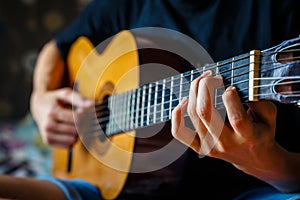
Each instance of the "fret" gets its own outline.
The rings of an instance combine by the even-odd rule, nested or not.
[[[206,66],[205,64],[202,68],[202,75],[206,70]],[[194,80],[194,79],[193,78],[193,80]]]
[[[249,62],[248,53],[237,56],[236,56],[236,57],[225,60],[219,62],[219,72],[220,74],[223,78],[223,80],[225,88],[223,88],[218,89],[217,88],[215,96],[216,98],[215,105],[218,109],[219,108],[223,106],[222,97],[224,90],[226,88],[233,85],[237,87],[239,93],[240,91],[241,93],[240,88],[246,88],[248,83],[244,80],[248,80],[248,72]]]
[[[152,83],[151,86],[150,104],[150,112],[149,125],[154,124],[152,123],[156,123],[154,121],[154,117],[156,113],[155,112],[155,95],[156,83]]]
[[[171,98],[171,94],[170,90],[171,92],[172,77],[169,77],[164,80],[166,80],[165,83],[165,88],[164,93],[165,91],[164,100],[165,100],[163,106],[164,104],[164,114],[165,112],[164,116],[163,121],[167,121],[165,120],[169,118],[169,111],[171,107],[171,101],[170,101],[172,97]]]
[[[147,111],[146,124],[148,125],[150,124],[151,114],[151,99],[152,87],[152,83],[149,84],[148,95],[147,107]]]
[[[108,135],[111,131],[111,119],[112,121],[111,108],[113,107],[112,103],[112,99],[114,98],[111,97],[109,98],[108,99],[108,104],[109,116],[109,120],[107,124],[106,125],[106,129],[105,134]]]
[[[184,97],[188,97],[189,96],[190,86],[191,81],[192,77],[192,75],[191,71],[189,71],[182,74],[184,75],[181,77],[184,77],[183,81],[184,81],[181,85],[182,90],[181,91],[182,94],[181,95],[182,98],[181,99]]]
[[[230,85],[232,86],[234,81],[234,58],[235,60],[234,56],[232,59],[231,66],[231,81]]]
[[[232,63],[232,58],[231,58],[229,59],[228,59],[218,62],[218,73],[223,77],[223,81],[225,86],[227,85],[227,86],[232,84],[232,77],[231,79],[233,66]],[[215,96],[214,107],[216,108],[220,107],[219,108],[223,107],[222,95],[224,91],[224,88],[220,88],[215,90]]]
[[[107,135],[109,135],[114,132],[115,122],[114,124],[115,119],[114,114],[115,116],[114,112],[116,111],[114,111],[116,107],[116,99],[113,95],[111,98],[111,105],[113,105],[109,108],[111,109],[110,114],[109,121],[109,125],[107,133]]]
[[[121,94],[119,94],[118,103],[118,108],[115,113],[118,117],[117,118],[117,126],[116,128],[118,128],[115,130],[122,129],[122,119],[124,114],[123,111],[123,106],[124,98],[123,100],[124,96],[123,93]],[[118,109],[119,113],[117,115],[117,111]]]
[[[220,63],[218,62],[217,61],[215,73],[216,76],[220,74],[219,69],[219,67]]]
[[[190,74],[190,81],[191,83],[194,79],[194,70],[192,70]]]
[[[249,66],[250,62],[249,53],[245,54],[238,56],[235,57],[234,70],[234,74],[232,78],[233,78],[233,83],[237,88],[240,95],[248,97],[249,85]],[[247,99],[241,99],[244,101]]]
[[[113,107],[111,109],[111,113],[110,117],[111,115],[111,121],[110,119],[111,124],[109,125],[111,125],[110,129],[110,133],[113,133],[114,131],[115,122],[114,124],[115,120],[115,116],[114,118],[115,112],[116,107],[117,109],[116,101],[116,97],[115,99],[113,96],[112,101],[113,99],[112,104]]]
[[[170,82],[170,93],[169,104],[168,117],[171,118],[172,104],[173,90],[174,80],[174,76],[172,76]]]
[[[144,124],[144,113],[145,109],[144,111],[145,107],[144,105],[145,103],[145,88],[146,90],[145,86],[146,88],[145,84],[142,88],[143,92],[142,93],[142,103],[141,107],[142,105],[141,109],[142,113],[141,114],[141,126],[145,125]]]
[[[137,90],[137,97],[136,102],[137,100],[136,107],[136,111],[135,115],[136,113],[135,122],[135,128],[138,128],[139,126],[139,117],[141,112],[140,105],[140,97],[141,99],[140,91],[142,90],[138,89]]]
[[[120,96],[119,100],[120,100],[118,104],[119,104],[119,108],[118,110],[120,111],[120,115],[117,116],[119,116],[118,119],[118,125],[119,129],[123,130],[124,124],[123,122],[125,121],[123,120],[125,116],[123,115],[125,115],[124,108],[125,97],[125,93],[121,93]]]
[[[182,91],[183,77],[184,74],[181,74],[180,77],[179,90],[179,98],[178,96],[179,103],[181,101],[182,97]]]
[[[163,79],[162,93],[161,104],[161,122],[163,122],[164,116],[164,110],[165,96],[165,91],[166,83],[166,79]]]
[[[177,75],[173,77],[172,93],[173,99],[176,98],[174,99],[178,99],[180,95],[180,86],[181,82],[180,84],[181,79],[181,75]]]
[[[121,117],[121,129],[122,131],[126,130],[125,126],[126,128],[127,111],[126,113],[127,107],[126,109],[127,105],[126,107],[127,103],[126,104],[127,100],[127,96],[128,98],[127,93],[128,95],[127,91],[125,94],[124,92],[123,98],[122,105],[123,103],[122,108],[123,112],[122,116],[124,117]]]
[[[191,72],[193,73],[191,78],[192,78],[191,82],[192,81],[196,79],[201,76],[202,72],[201,73],[201,69],[195,69]]]
[[[184,74],[180,74],[175,76],[174,76],[173,80],[173,84],[172,89],[173,87],[172,95],[171,106],[170,113],[169,117],[171,118],[172,110],[178,105],[182,94],[181,95],[182,82]]]
[[[134,119],[136,110],[135,109],[135,105],[136,99],[135,101],[136,97],[136,90],[133,90],[132,92],[131,99],[130,114],[130,129],[134,129],[135,128],[134,125]]]
[[[161,80],[157,82],[157,87],[158,85],[157,91],[158,89],[157,96],[157,100],[156,98],[157,103],[156,108],[156,122],[161,122],[162,120],[162,106],[163,90],[163,81]]]
[[[143,100],[144,98],[143,111],[143,121],[142,126],[147,125],[147,118],[149,113],[148,112],[148,106],[149,98],[148,100],[149,89],[150,89],[148,84],[147,84],[142,87],[144,87]]]
[[[156,110],[157,105],[158,91],[158,83],[160,82],[156,81],[155,84],[155,89],[154,102],[153,106],[154,110],[153,111],[153,123],[154,123],[158,122],[156,120],[156,114],[157,108]]]
[[[115,126],[115,130],[113,131],[117,131],[120,127],[121,123],[120,125],[120,119],[121,119],[123,114],[122,111],[122,95],[120,94],[118,94],[118,98],[116,98],[117,102],[116,100],[116,105],[117,105],[115,110],[114,111],[114,115],[115,117],[116,115],[115,120],[116,118],[115,123],[116,121]]]
[[[127,102],[126,115],[125,126],[125,130],[129,130],[130,128],[130,118],[131,120],[130,113],[131,113],[130,110],[130,106],[131,100],[130,102],[131,98],[130,100],[131,95],[131,91],[125,93],[127,94],[126,97],[127,100],[125,101]]]

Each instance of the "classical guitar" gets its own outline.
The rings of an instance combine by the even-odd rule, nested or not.
[[[256,101],[263,99],[267,99],[300,106],[300,38],[291,39],[271,48],[262,51],[256,50],[233,57],[229,59],[191,69],[162,79],[140,85],[139,74],[139,66],[141,59],[136,42],[135,36],[129,31],[122,31],[112,39],[102,52],[95,51],[91,42],[85,37],[79,38],[72,46],[68,59],[70,84],[75,86],[82,95],[95,100],[96,104],[95,110],[97,122],[100,128],[94,130],[92,138],[80,133],[80,139],[73,148],[72,171],[67,171],[68,150],[54,149],[53,156],[53,175],[62,178],[82,178],[98,186],[105,199],[113,199],[117,197],[124,187],[132,161],[132,155],[134,150],[136,130],[171,120],[171,112],[181,99],[188,96],[190,83],[206,70],[212,70],[214,75],[220,75],[224,77],[224,86],[235,85],[243,102]],[[215,106],[218,110],[223,108],[221,97],[222,89],[215,92]]]

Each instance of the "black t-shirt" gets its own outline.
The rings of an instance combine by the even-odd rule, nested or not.
[[[300,33],[299,18],[300,8],[297,4],[297,0],[196,0],[98,0],[91,3],[84,9],[80,17],[72,24],[56,36],[56,41],[62,56],[66,59],[71,45],[79,36],[86,36],[96,45],[124,29],[128,30],[143,27],[162,27],[178,31],[192,38],[205,48],[214,61],[219,61],[256,49],[263,50],[290,38],[297,37]],[[177,197],[181,194],[186,197],[200,197],[208,195],[213,199],[218,197],[222,199],[229,199],[250,188],[256,187],[264,183],[236,169],[230,164],[223,161],[206,157],[201,159],[190,150],[181,158],[166,168],[174,171],[172,175],[180,184],[173,188],[173,182],[168,184],[168,179],[165,184],[157,181],[163,177],[161,171],[150,173],[130,175],[128,183],[124,191],[124,195],[128,193],[145,193],[151,196],[159,196],[166,193],[166,197]],[[300,110],[290,105],[277,104],[278,108],[278,114],[276,138],[283,147],[291,151],[300,152],[300,145],[297,139],[297,133],[300,128]],[[136,179],[143,180],[138,185],[129,182]],[[157,184],[151,188],[150,184]],[[168,124],[165,129],[170,129]],[[178,166],[184,171],[178,170]]]

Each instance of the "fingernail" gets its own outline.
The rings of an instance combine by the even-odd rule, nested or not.
[[[236,87],[234,86],[230,86],[225,90],[228,91],[236,91]]]
[[[86,99],[88,100],[84,100],[84,102],[83,102],[85,106],[91,106],[93,103],[93,101]]]
[[[223,80],[223,77],[220,75],[216,75],[218,76],[214,76],[217,78]]]
[[[181,106],[185,106],[186,105],[188,100],[187,97],[185,97],[181,100],[180,104]]]
[[[212,71],[210,70],[206,70],[208,71],[204,71],[202,74],[202,76],[207,76],[212,75]]]

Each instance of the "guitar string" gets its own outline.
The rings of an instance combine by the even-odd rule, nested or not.
[[[224,80],[237,77],[238,76],[244,75],[249,73],[247,72],[242,73],[244,74],[239,74],[228,78],[224,78]],[[240,84],[244,82],[246,82],[249,80],[244,80],[242,81],[236,82],[233,84]],[[96,106],[101,108],[102,105],[106,103],[105,102],[103,103],[97,104]],[[190,74],[186,76],[189,76],[194,75],[194,73],[198,73],[197,72],[193,72],[193,74]],[[175,85],[174,88],[177,89],[177,86],[179,85]],[[273,78],[276,79],[282,78],[284,77],[279,77],[277,78]],[[161,90],[157,90],[159,91],[154,91],[157,92],[161,92]],[[145,93],[146,96],[150,94],[146,93]],[[225,87],[227,87],[230,85],[225,85]],[[191,83],[188,81],[187,81],[188,82],[187,84]],[[249,64],[245,65],[243,66],[249,66],[247,65]],[[270,69],[273,70],[275,69],[273,68]],[[183,85],[183,87],[185,83],[186,85],[186,81]],[[254,80],[258,80],[260,79],[256,79]],[[173,81],[176,80],[175,78]],[[248,88],[249,87],[245,88],[248,89]],[[266,70],[269,71],[270,71],[270,70]],[[264,71],[266,71],[265,69]],[[225,72],[227,72],[226,70]],[[148,92],[147,90],[146,92]]]
[[[110,134],[112,135],[123,132],[143,127],[149,124],[146,123],[148,122],[143,122],[142,124],[141,119],[142,119],[139,115],[137,120],[136,118],[135,121],[139,121],[137,125],[135,122],[133,126],[124,127],[120,127],[119,123],[114,125],[118,127],[117,129],[115,128],[116,131]],[[107,123],[108,122],[109,122],[109,115],[108,111],[105,116],[97,117],[97,120],[95,120],[93,125],[95,125],[97,129],[92,129],[92,133],[97,133],[97,131],[101,131],[106,129]],[[150,121],[150,125],[151,124],[155,124],[169,120],[172,117],[168,114],[169,112],[169,108],[165,108],[162,112],[161,110],[159,111],[167,114],[165,115],[161,118],[158,117],[159,120],[155,121]],[[223,109],[224,105],[222,101],[219,102],[214,105],[219,109]],[[128,116],[131,117],[127,114],[121,113],[121,117],[120,118],[126,121],[128,121],[126,117]],[[158,112],[152,112],[153,109],[150,109],[151,112],[148,112],[147,115],[152,116],[159,114]],[[174,103],[178,103],[179,99],[175,99],[170,102],[166,100],[165,104]],[[258,96],[273,94],[274,93],[265,93],[263,94],[258,94]],[[157,107],[161,108],[161,103],[154,105]],[[147,111],[147,107],[144,107],[143,111]],[[140,112],[134,110],[133,113],[138,112]],[[300,94],[300,91],[298,91],[298,94]],[[172,109],[176,107],[172,106]],[[189,116],[186,113],[185,116]],[[299,83],[300,81],[296,81]],[[123,114],[124,118],[122,116]],[[183,96],[186,97],[188,96]]]
[[[128,124],[128,128],[118,128],[118,130],[129,130],[145,126],[148,123],[143,123],[140,121],[141,117],[138,117],[137,121],[140,123],[136,124],[132,125],[134,126],[129,126]],[[97,124],[98,127],[99,123],[103,129],[104,128],[106,127],[106,122],[109,122],[109,119],[107,114],[106,117],[98,117],[98,119],[95,124]],[[168,115],[164,115],[162,119],[161,117],[160,120],[155,121],[151,121],[150,124],[153,124],[169,120],[170,118],[170,116]],[[221,105],[217,105],[219,109],[223,108],[225,106],[221,103],[223,102],[220,102]],[[152,108],[151,111],[148,115],[152,116],[157,113],[152,112]],[[165,108],[162,112],[168,113],[167,111],[169,110],[168,107],[166,110]],[[118,131],[115,133],[121,132],[125,132],[123,131]],[[172,102],[177,101],[178,101],[178,99],[176,99]],[[160,104],[155,105],[160,107]],[[175,106],[172,106],[172,108],[175,108]],[[125,117],[127,116],[129,115],[125,115]],[[121,119],[125,119],[127,118],[123,118]]]
[[[218,67],[221,67],[225,65],[229,64],[233,62],[236,62],[236,60],[234,61],[229,61],[225,63],[222,63],[222,65],[217,65],[219,66],[215,67],[215,65],[208,68],[205,70],[212,70],[217,68]],[[234,76],[229,77],[225,77],[224,80],[234,78],[238,76],[247,74],[250,72],[244,72],[243,74],[239,74]],[[266,63],[270,64],[277,63],[277,61],[272,61],[268,62],[264,61],[265,62],[259,62],[262,64],[266,64]],[[243,64],[245,65],[236,66],[235,70],[242,67],[249,66],[249,64]],[[193,71],[193,74],[188,74],[187,76],[179,77],[180,78],[184,78],[188,76],[195,75],[196,71],[195,74]],[[261,70],[261,72],[270,71],[268,68],[263,69],[265,70]],[[173,80],[168,80],[168,77],[166,80],[166,83],[169,83]],[[223,74],[227,72],[229,72],[232,70],[227,70],[222,72]],[[281,61],[285,61],[285,60],[289,61],[289,59],[281,59]],[[174,77],[173,82],[175,80],[180,80],[175,78]],[[200,71],[200,69],[196,68],[198,69],[193,69]],[[271,68],[271,70],[275,70],[275,68]],[[239,82],[235,82],[235,84],[239,84]],[[297,57],[293,57],[296,58],[300,58],[299,56]],[[156,91],[158,92],[162,91],[160,90]],[[269,52],[266,53],[270,54]],[[101,106],[101,105],[102,104],[98,105]],[[247,58],[249,57],[248,55]],[[191,72],[194,70],[190,71]],[[277,51],[276,53],[278,53]],[[263,54],[262,56],[264,56]],[[177,76],[173,76],[175,77]]]
[[[99,122],[101,123],[102,121],[106,121],[109,119],[107,118],[109,113],[107,110],[106,113],[102,113],[100,118],[99,116],[99,118],[97,117]],[[102,105],[106,105],[106,103],[99,103],[101,104],[96,104],[97,110],[96,112],[101,112],[102,108],[100,107],[106,107]],[[219,67],[223,65],[225,65],[228,63],[222,63],[222,65],[217,65],[217,67]],[[281,61],[286,61],[284,60],[290,61],[290,59],[281,59]],[[196,71],[196,72],[192,71],[192,73],[200,73],[198,72],[197,71],[200,71],[198,70]],[[171,103],[166,101],[165,103],[164,101],[164,104]],[[210,67],[212,69],[216,66],[212,66]],[[173,100],[177,102],[178,102],[178,99]],[[268,63],[270,64],[272,62],[274,62],[275,61],[272,61]],[[284,84],[290,84],[288,83],[281,83]],[[144,110],[149,108],[145,107]],[[194,74],[192,74],[187,75],[190,76]],[[233,61],[231,62],[237,62],[235,61],[237,60]],[[263,86],[258,86],[261,87],[265,87]],[[265,95],[263,94],[258,94],[261,95]],[[268,54],[270,54],[269,51]],[[207,69],[208,71],[209,69],[209,68]],[[295,58],[297,57],[292,57]],[[247,66],[249,65],[248,63]],[[236,66],[239,67],[241,66]],[[270,69],[273,70],[275,69]],[[296,82],[291,82],[294,83]],[[129,115],[124,115],[127,116]],[[278,53],[277,51],[276,53]],[[266,63],[265,61],[264,63]],[[222,73],[224,73],[223,71]],[[180,78],[182,78],[181,76]],[[282,78],[281,76],[280,78]],[[266,86],[268,86],[267,84]],[[273,86],[272,84],[271,86]],[[248,87],[247,89],[249,89]],[[148,95],[147,93],[146,95]]]
[[[127,131],[138,128],[148,125],[147,122],[141,122],[142,117],[138,115],[138,119],[135,119],[135,121],[138,121],[138,124],[134,123],[134,126],[129,126],[128,124],[128,128],[123,127],[119,128],[116,129],[119,131],[117,131],[111,135],[116,134],[122,132]],[[109,113],[107,112],[105,113],[108,114],[97,118],[94,125],[99,126],[100,123],[100,129],[95,129],[97,130],[101,130],[105,129],[107,124],[106,122],[109,122]],[[154,124],[162,122],[169,120],[171,116],[168,114],[169,112],[169,108],[165,108],[164,110],[159,111],[167,114],[165,115],[161,118],[158,117],[159,120],[154,121],[150,121],[150,124]],[[126,121],[128,121],[127,116],[131,117],[130,116],[130,115],[122,113],[120,113],[121,117],[120,118]],[[217,109],[222,109],[224,108],[224,104],[220,101],[220,102],[215,104],[215,106],[219,108]],[[167,101],[163,103],[164,104],[174,103],[178,103],[179,99],[175,99],[171,101]],[[152,108],[150,111],[152,112],[148,112],[147,115],[152,116],[159,114],[158,112],[154,113]],[[134,110],[133,113],[147,111],[148,107],[144,107],[144,108],[138,111]],[[263,93],[265,94],[260,94],[254,96],[260,96],[272,94],[274,93]],[[162,107],[162,103],[161,103],[154,105],[159,108],[161,108]],[[300,91],[298,91],[298,94],[300,94]],[[176,107],[172,106],[172,109]],[[296,81],[299,83],[300,81]],[[182,97],[186,97],[188,96],[184,96]],[[247,97],[248,96],[244,97],[247,98]],[[284,85],[286,84],[281,84]],[[150,106],[153,107],[155,106]]]
[[[108,116],[109,112],[105,106],[104,107],[106,110],[106,112],[103,112],[102,108],[104,104],[103,103],[97,104],[95,105],[98,109],[97,113],[101,111],[101,116],[107,116],[99,118],[97,114],[97,121],[96,119],[97,124],[99,123],[108,121]],[[297,83],[299,83],[300,81],[288,81],[290,82],[278,83],[276,84],[278,85],[287,85]],[[264,85],[256,86],[253,88],[261,87],[259,88],[266,87],[271,87],[275,85],[273,84],[268,84],[270,85]],[[290,61],[290,59],[288,58],[280,58],[282,59],[277,59],[277,62],[282,61]],[[267,79],[272,79],[276,80],[278,79],[282,79],[283,77],[275,77],[270,78],[264,78]],[[180,100],[178,99],[171,100],[173,101],[164,103],[170,103],[172,104],[175,100],[176,103]],[[258,94],[254,96],[257,96],[270,95],[266,93],[262,94]],[[294,48],[293,50],[285,50],[285,52],[295,52]],[[268,54],[272,54],[277,53],[279,52],[273,52],[275,53],[270,52],[266,52],[265,55]],[[222,63],[222,65],[218,65],[217,63],[217,67],[228,64],[229,63]],[[195,74],[199,72],[193,72],[192,70],[192,74],[187,75],[190,76]],[[263,78],[256,78],[252,80],[263,80]],[[293,91],[294,93],[292,94],[299,94],[300,92],[298,91]],[[244,99],[246,99],[249,97],[247,96],[243,96]],[[271,63],[275,61],[270,61],[269,64],[273,64]],[[234,78],[232,77],[227,77],[227,79]],[[220,100],[219,104],[220,104],[224,105],[223,104]],[[214,98],[218,98],[222,95],[220,95]],[[294,59],[297,58],[297,59],[300,57],[293,57]],[[149,108],[145,107],[144,106],[144,110]],[[267,63],[265,60],[263,64],[265,64]],[[267,71],[271,71],[267,69],[266,69],[264,70]],[[231,62],[238,62],[235,60]],[[241,76],[241,74],[238,74],[238,76]],[[236,82],[235,82],[235,84],[240,84]],[[249,89],[249,87],[245,88],[245,89]],[[126,114],[125,112],[125,116],[129,116]],[[94,130],[96,131],[99,130],[99,129]],[[273,67],[271,70],[274,70]],[[208,70],[212,70],[210,69],[205,69]],[[177,88],[177,86],[173,87],[176,88]],[[222,73],[224,74],[224,70]],[[150,95],[148,94],[146,93],[146,95]],[[188,96],[184,96],[182,97],[186,97]],[[214,66],[210,67],[213,68]],[[174,78],[173,80],[170,81],[174,81]],[[159,105],[158,103],[156,106]],[[299,51],[299,49],[296,50]],[[190,82],[187,83],[190,84]],[[244,90],[243,89],[239,89],[242,90]],[[107,125],[105,124],[104,124],[105,126]],[[242,66],[237,66],[240,67]],[[269,93],[272,94],[274,93]],[[285,93],[280,93],[283,94]],[[100,110],[99,108],[100,106]]]
[[[240,84],[240,82],[235,82],[235,84]],[[145,95],[150,95],[147,93],[145,93]],[[247,74],[247,72],[243,73],[246,74]],[[241,75],[240,73],[238,76]],[[272,70],[274,69],[273,67]],[[247,81],[246,79],[245,82]],[[190,76],[189,74],[188,76]],[[176,80],[175,78],[174,80]],[[176,88],[175,86],[174,88]],[[147,90],[146,92],[148,92]],[[248,67],[248,64],[247,65]],[[192,73],[192,75],[193,75],[193,74]],[[281,76],[281,78],[282,78],[282,77]],[[226,86],[225,85],[225,87],[226,87]],[[100,106],[101,106],[101,105],[100,104]]]
[[[169,105],[173,103],[177,103],[181,100],[177,98],[175,98],[170,101],[166,101],[163,103],[159,103],[150,106],[151,108],[156,107],[162,107],[162,104],[167,104]],[[106,108],[104,111],[98,108],[97,113],[101,113],[101,118],[98,118],[100,122],[106,121],[108,120],[102,120],[107,118],[104,116],[108,117],[109,111],[108,112]],[[292,81],[280,83],[276,84],[279,85],[283,86],[285,85],[289,85],[292,83],[300,83],[300,79],[299,81]],[[256,94],[253,96],[258,97],[266,96],[274,94],[270,92],[271,93],[264,93]],[[265,85],[253,87],[256,88],[270,87],[275,86],[272,84],[267,84]],[[296,90],[292,95],[296,95],[300,94],[300,90]],[[290,92],[285,92],[287,93],[282,92],[281,94],[285,95],[291,95]],[[159,111],[166,112],[170,109],[168,108]],[[245,95],[244,97],[243,95],[243,99],[246,99],[250,96]],[[146,111],[149,108],[146,106],[142,109]],[[221,100],[220,102],[215,104],[216,107],[218,104],[222,104]],[[146,112],[151,115],[155,113],[153,112]],[[188,97],[188,95],[183,95],[182,98]],[[221,95],[219,95],[214,98],[221,98]],[[133,113],[139,112],[139,110],[134,110]],[[185,90],[187,91],[183,91],[183,93],[185,92],[189,92],[189,90]],[[263,79],[258,79],[261,80]],[[152,110],[154,109],[149,109]],[[127,115],[126,113],[125,116]],[[140,109],[139,107],[138,109]],[[122,116],[122,113],[121,114]],[[107,116],[106,115],[107,113]]]

